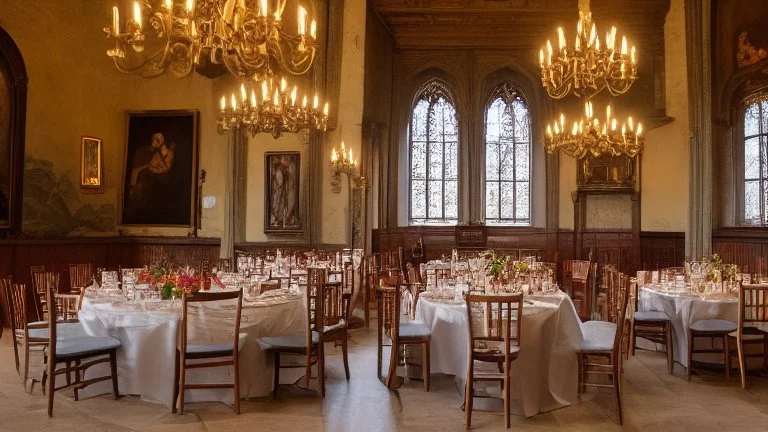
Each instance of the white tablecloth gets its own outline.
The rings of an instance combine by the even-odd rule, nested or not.
[[[147,312],[140,305],[118,302],[107,302],[85,297],[79,317],[88,334],[99,336],[106,335],[117,338],[123,343],[117,352],[119,393],[138,395],[144,400],[164,404],[170,408],[172,403],[175,352],[180,319],[180,308],[149,307]],[[240,397],[262,397],[271,393],[273,374],[272,360],[260,348],[258,341],[259,337],[287,335],[306,331],[306,309],[301,296],[280,296],[257,303],[243,302],[240,332],[248,335],[245,344],[240,351]],[[189,332],[190,339],[211,343],[229,339],[233,329],[233,311],[209,306],[201,313],[202,321],[193,315],[190,320],[190,327],[197,323]],[[232,367],[225,367],[187,370],[187,383],[231,382]],[[189,390],[184,400],[190,402],[213,401],[232,402],[232,391],[228,389]],[[107,381],[90,386],[80,391],[84,397],[111,392],[111,383]],[[89,370],[88,376],[108,374],[108,363]]]
[[[644,286],[640,289],[638,301],[638,311],[664,311],[671,319],[673,331],[673,342],[674,360],[688,368],[687,359],[688,344],[687,337],[688,329],[693,322],[705,319],[722,319],[736,322],[738,318],[738,298],[727,296],[710,296],[704,297],[684,292],[666,291],[653,286]],[[721,356],[717,355],[713,360],[722,362]],[[705,340],[697,340],[695,344],[705,343]]]
[[[529,416],[567,406],[577,401],[577,377],[578,368],[576,351],[582,340],[580,322],[570,298],[562,294],[551,296],[531,296],[526,298],[534,303],[525,302],[523,309],[521,348],[518,359],[512,363],[512,412]],[[431,372],[455,375],[459,389],[463,392],[467,369],[468,355],[468,335],[466,305],[432,300],[426,296],[419,299],[416,317],[431,328]]]

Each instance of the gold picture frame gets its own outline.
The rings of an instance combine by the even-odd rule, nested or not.
[[[104,180],[103,175],[103,154],[102,139],[89,136],[83,136],[81,139],[81,165],[80,186],[82,190],[90,192],[102,192]]]

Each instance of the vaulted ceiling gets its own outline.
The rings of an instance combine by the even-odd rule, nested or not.
[[[573,35],[578,17],[578,0],[369,0],[369,4],[381,18],[401,48],[416,47],[482,47],[539,48],[546,39],[553,38],[557,26],[563,26]],[[651,39],[662,30],[665,17],[669,7],[669,0],[592,0],[591,9],[600,33],[604,35],[611,25],[615,25],[632,39]]]

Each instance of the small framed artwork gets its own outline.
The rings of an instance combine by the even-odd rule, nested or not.
[[[81,173],[80,186],[82,190],[93,192],[103,192],[103,167],[102,140],[94,137],[83,136],[81,140]]]
[[[170,110],[166,111],[127,111],[127,142],[124,162],[120,225],[193,227],[196,221],[198,172],[198,138],[199,112],[191,110]]]
[[[265,233],[281,233],[302,234],[303,228],[300,211],[300,152],[265,152],[265,159]]]

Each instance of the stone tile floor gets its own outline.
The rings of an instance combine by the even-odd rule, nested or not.
[[[33,394],[25,393],[14,368],[13,351],[7,330],[0,341],[0,431],[187,431],[283,430],[288,431],[456,431],[463,430],[462,401],[452,377],[433,375],[431,392],[425,394],[421,382],[407,382],[399,391],[388,391],[375,376],[376,346],[375,329],[351,331],[350,356],[352,379],[345,381],[339,348],[327,348],[327,397],[322,401],[317,394],[291,386],[281,386],[279,401],[274,402],[267,398],[243,401],[241,416],[235,415],[228,406],[219,403],[189,404],[185,415],[172,415],[164,406],[143,402],[134,396],[125,396],[116,401],[107,395],[75,402],[67,392],[57,393],[53,419],[46,416],[46,399],[36,384]],[[512,429],[520,431],[547,431],[551,430],[586,431],[639,430],[656,432],[669,431],[718,431],[723,430],[768,431],[768,379],[750,376],[748,390],[741,390],[735,377],[729,381],[715,373],[693,376],[691,382],[684,381],[684,369],[677,364],[674,377],[667,374],[664,354],[637,351],[638,355],[627,363],[623,383],[623,396],[625,420],[623,428],[616,425],[613,399],[609,391],[589,390],[580,404],[529,418],[512,416]],[[504,430],[502,413],[476,411],[473,415],[473,430]]]

